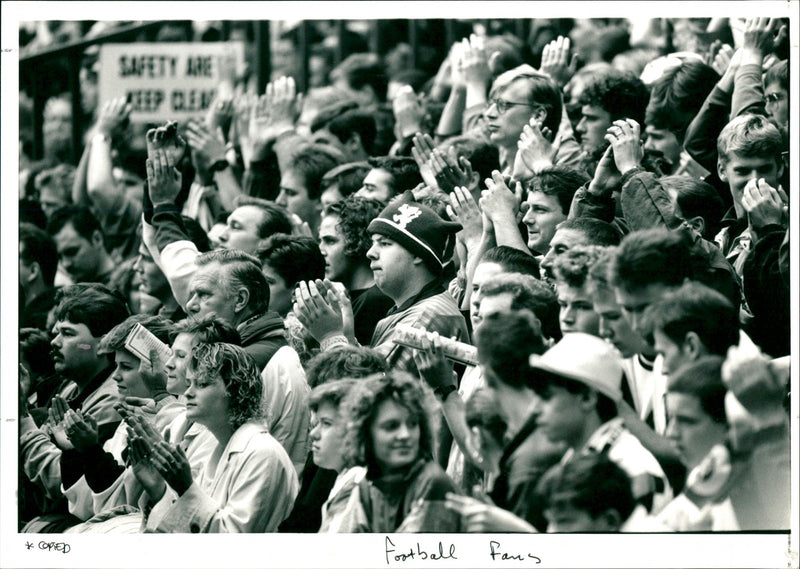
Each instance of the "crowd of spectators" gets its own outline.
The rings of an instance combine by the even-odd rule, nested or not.
[[[324,23],[316,26],[306,92],[298,88],[294,35],[288,27],[267,89],[257,92],[252,71],[226,69],[210,108],[189,122],[148,125],[134,122],[126,99],[96,101],[97,58],[89,53],[81,71],[83,115],[75,118],[68,97],[55,93],[44,106],[44,157],[35,161],[24,133],[20,140],[19,233],[19,529],[26,532],[109,533],[170,532],[668,532],[789,530],[790,519],[789,359],[790,351],[789,232],[790,203],[788,22],[770,18],[534,20],[525,39],[488,25],[473,26],[443,54],[424,44],[413,59],[406,43],[373,54],[357,25],[338,37]],[[19,29],[29,52],[100,33],[119,24],[37,23]],[[152,41],[211,41],[222,38],[219,22],[183,22],[156,31]],[[73,120],[84,126],[83,146],[70,154]],[[239,21],[226,33],[252,43],[252,28]],[[334,49],[348,56],[334,66]]]

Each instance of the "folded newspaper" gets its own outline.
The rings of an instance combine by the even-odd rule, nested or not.
[[[162,365],[170,358],[172,353],[170,347],[163,343],[154,335],[140,324],[136,323],[130,332],[126,339],[125,348],[140,359],[149,363],[151,350],[155,349]]]

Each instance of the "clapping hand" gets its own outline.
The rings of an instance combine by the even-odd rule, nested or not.
[[[516,217],[519,212],[523,199],[523,189],[520,183],[516,182],[514,192],[509,188],[503,176],[498,170],[492,171],[492,177],[485,180],[487,189],[482,191],[480,202],[481,209],[491,220],[494,224],[503,223],[517,223]]]
[[[448,193],[452,192],[456,186],[470,186],[475,176],[470,163],[465,157],[458,157],[455,147],[451,146],[446,153],[438,149],[433,150],[430,160],[430,164],[436,184],[443,192]]]
[[[78,411],[74,411],[70,409],[66,412],[64,422],[66,433],[71,443],[75,449],[82,452],[94,446],[99,445],[99,441],[98,426],[96,420],[90,415],[84,416]]]
[[[95,129],[97,133],[105,136],[110,137],[124,127],[132,109],[131,105],[127,101],[125,97],[119,97],[105,102],[100,109]]]
[[[50,427],[51,436],[55,444],[62,450],[72,449],[73,446],[66,433],[66,427],[64,423],[66,415],[69,410],[69,406],[63,397],[57,395],[52,398],[51,404],[48,410],[48,423]]]
[[[531,176],[552,165],[557,149],[551,141],[546,138],[539,122],[536,118],[532,117],[528,125],[524,126],[517,145],[518,149],[515,159],[513,171],[513,176],[518,179]]]
[[[751,179],[745,186],[742,197],[742,205],[747,213],[750,227],[755,232],[769,225],[775,225],[788,226],[788,198],[781,188],[776,189],[769,185],[764,179]]]
[[[428,186],[434,188],[438,187],[436,178],[434,176],[431,160],[434,149],[434,143],[430,136],[426,133],[418,133],[413,136],[411,150],[412,156],[417,164],[424,182]]]
[[[548,43],[544,48],[542,54],[542,62],[540,68],[540,72],[546,74],[555,82],[559,89],[562,89],[569,81],[576,72],[578,63],[578,54],[573,54],[571,60],[569,56],[570,48],[570,40],[568,37],[558,36],[558,38]]]
[[[450,204],[447,208],[447,212],[451,219],[458,222],[462,227],[461,236],[465,244],[469,245],[480,238],[483,230],[483,220],[482,213],[469,190],[465,187],[455,186],[449,196],[450,200]]]
[[[327,279],[318,281],[301,281],[297,286],[293,311],[298,319],[314,338],[321,342],[325,339],[337,335],[343,335],[352,342],[354,338],[354,323],[351,304],[346,292]]]
[[[638,167],[641,161],[643,154],[641,143],[640,125],[633,119],[621,119],[613,122],[612,126],[607,129],[607,133],[604,137],[611,145],[614,155],[614,160],[618,171],[623,175],[630,170]]]
[[[174,204],[181,188],[182,176],[175,166],[172,156],[163,149],[154,149],[152,158],[148,158],[146,162],[146,167],[150,197],[154,206],[170,204]]]

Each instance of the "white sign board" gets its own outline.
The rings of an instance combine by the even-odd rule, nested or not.
[[[244,57],[244,45],[240,42],[215,42],[211,43],[148,43],[104,44],[100,46],[99,65],[99,99],[101,103],[110,99],[125,96],[133,108],[130,119],[135,122],[162,122],[168,119],[183,121],[203,114],[214,98],[219,81],[221,63],[241,67]]]

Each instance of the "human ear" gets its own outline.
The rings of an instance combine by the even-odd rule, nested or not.
[[[696,231],[702,235],[705,231],[705,221],[702,216],[697,216],[693,218],[686,221],[690,224],[690,226]]]
[[[693,361],[700,358],[706,351],[704,344],[695,331],[689,331],[686,335],[682,344],[681,349],[683,353],[689,355]]]
[[[235,297],[234,312],[237,313],[242,312],[247,306],[249,302],[249,291],[246,287],[241,287],[235,292]]]
[[[726,171],[726,164],[722,157],[719,157],[717,163],[717,172],[718,176],[722,182],[727,183],[728,181]]]

